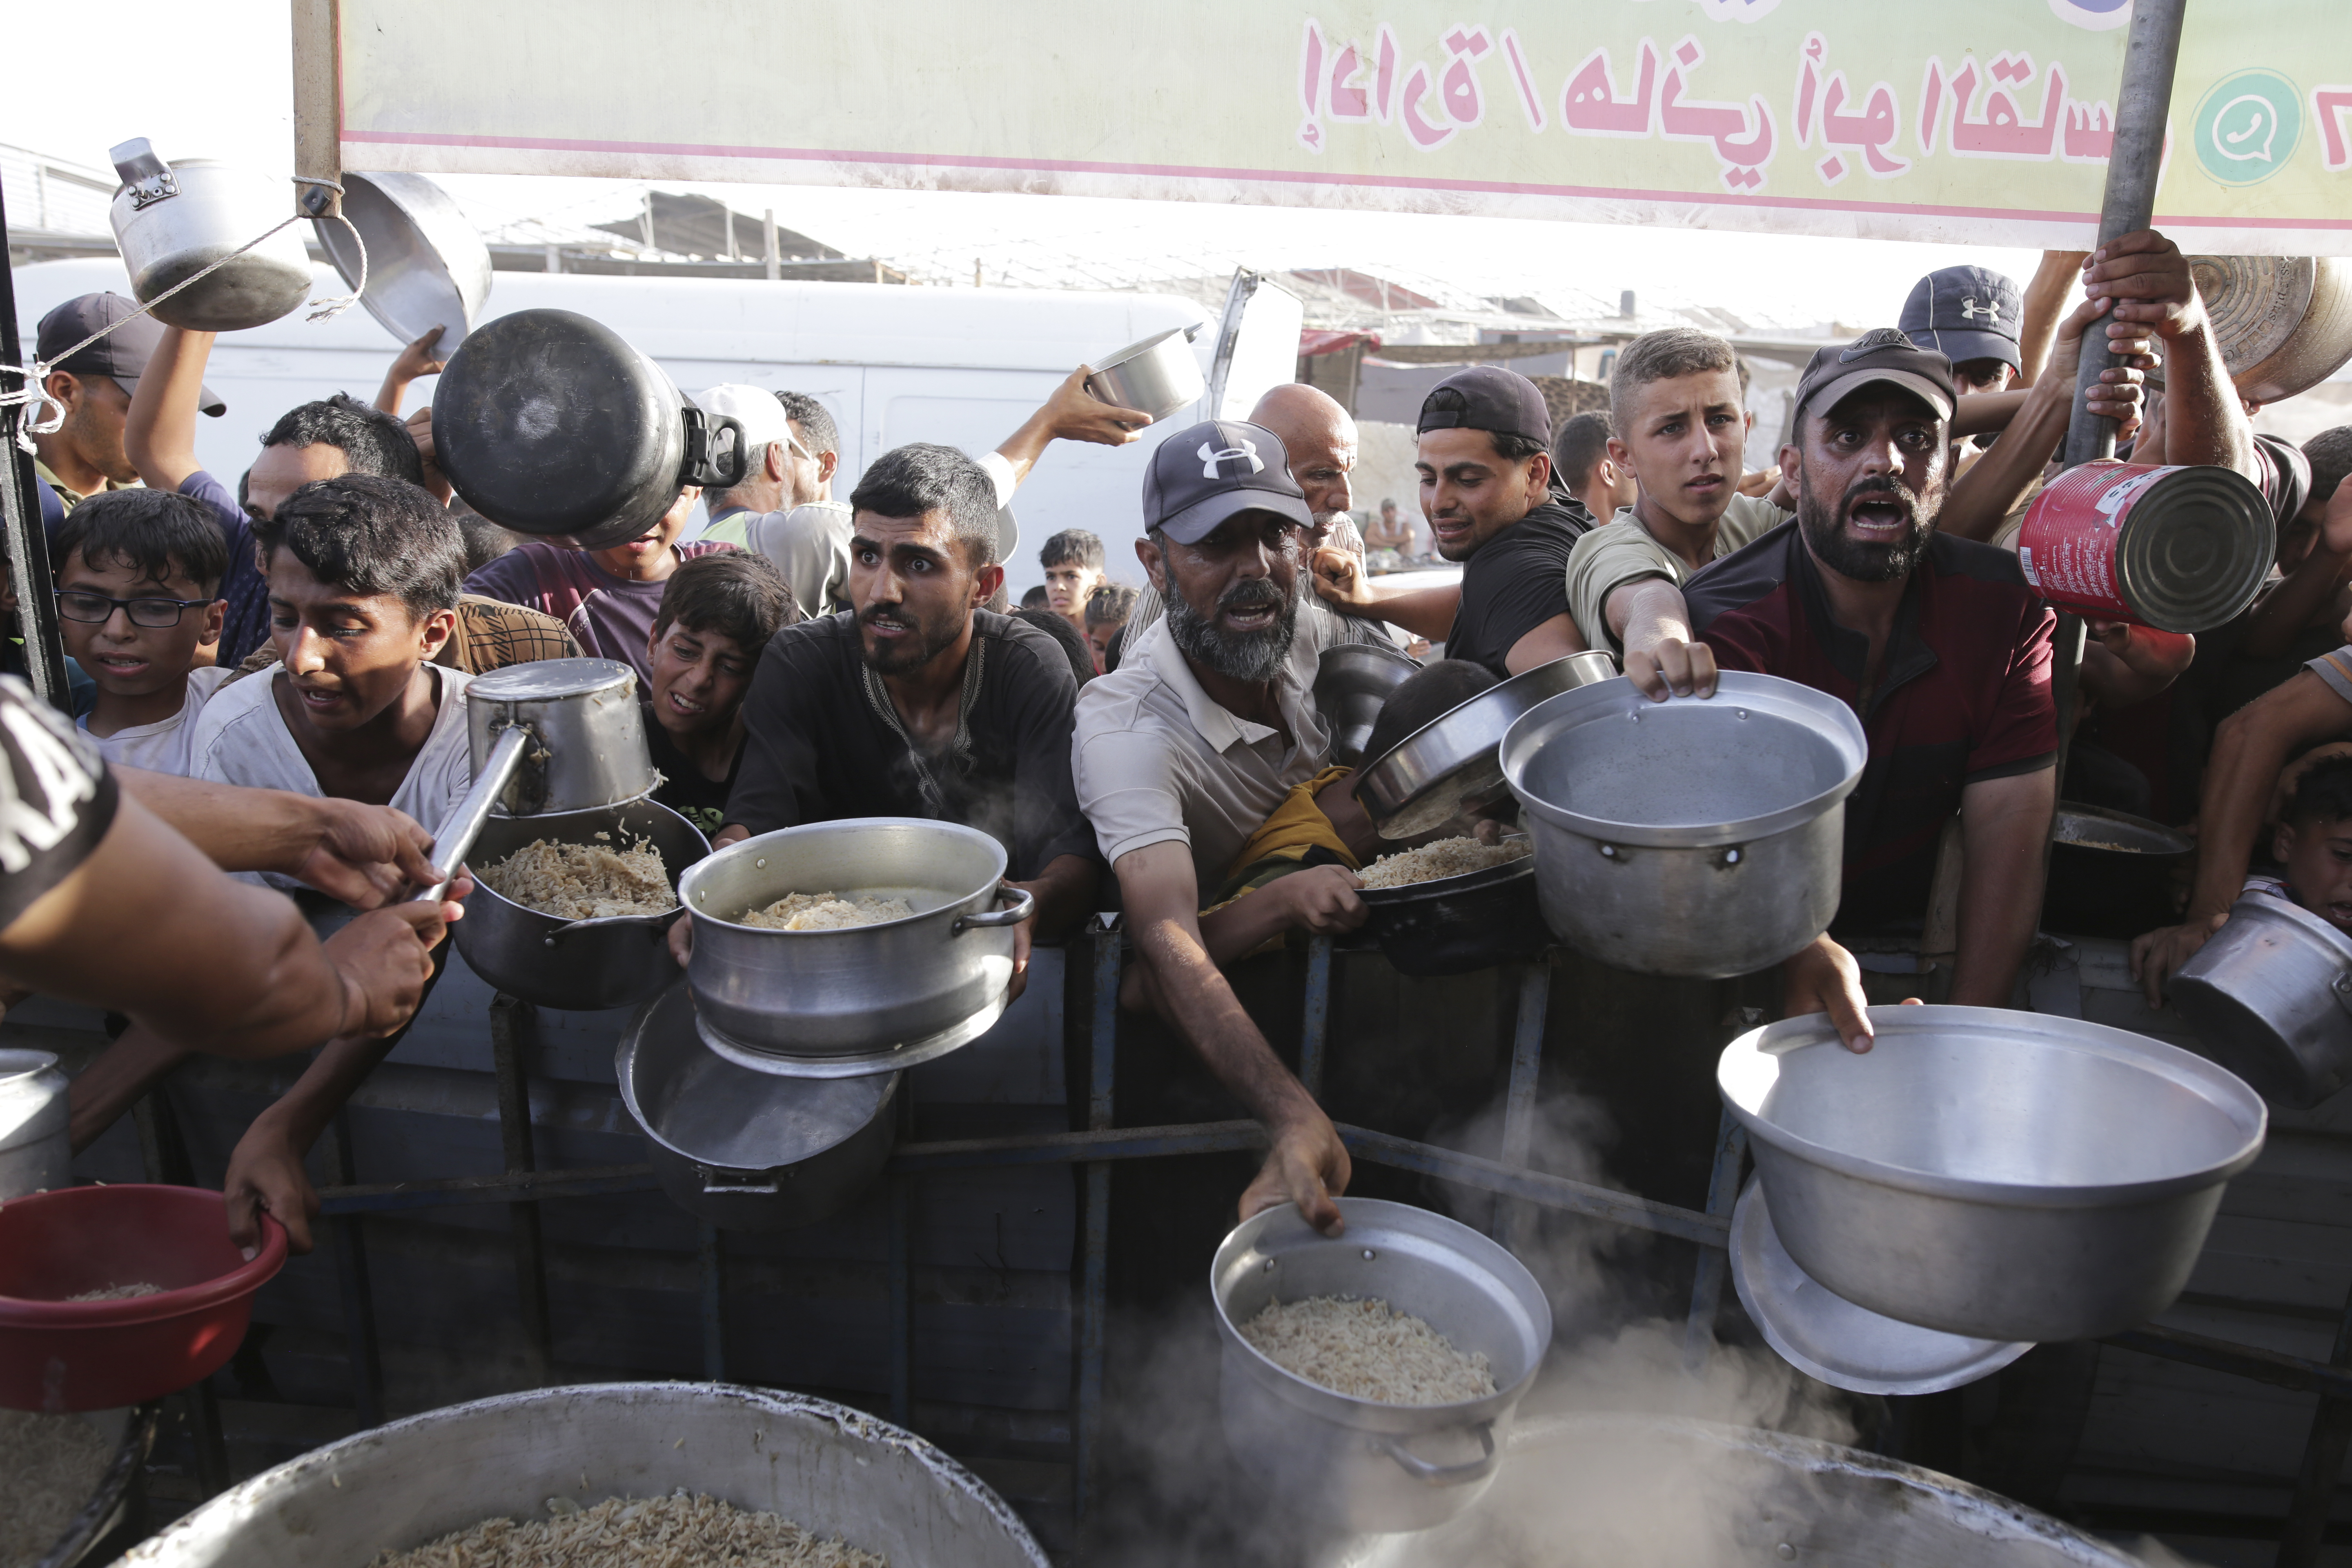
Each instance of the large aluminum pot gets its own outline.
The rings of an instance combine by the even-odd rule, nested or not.
[[[58,1057],[52,1052],[18,1048],[0,1048],[0,1202],[68,1184],[70,1159],[68,1096],[69,1081],[58,1068]]]
[[[470,968],[499,991],[537,1005],[560,1009],[590,1010],[635,1005],[657,995],[680,976],[666,939],[679,912],[674,908],[659,914],[563,921],[520,905],[499,893],[477,875],[477,890],[467,901],[466,917],[449,933]],[[585,811],[487,819],[477,837],[469,859],[478,871],[542,838],[561,844],[592,844],[603,834],[615,850],[648,838],[664,861],[673,889],[683,871],[709,853],[709,841],[690,822],[664,805],[644,800]]]
[[[2237,900],[2225,925],[2168,982],[2167,995],[2195,1029],[2208,1055],[2252,1083],[2267,1100],[2305,1109],[2340,1091],[2352,1075],[2352,940],[2314,914],[2276,899],[2253,894]]]
[[[1476,1501],[1496,1474],[1517,1403],[1532,1384],[1549,1344],[1553,1326],[1548,1300],[1533,1277],[1507,1250],[1460,1223],[1411,1205],[1363,1198],[1340,1198],[1346,1234],[1334,1239],[1316,1232],[1289,1204],[1262,1212],[1231,1232],[1214,1255],[1210,1280],[1222,1342],[1221,1416],[1228,1444],[1244,1467],[1292,1505],[1352,1531],[1425,1531]],[[1238,1327],[1272,1301],[1332,1295],[1378,1299],[1426,1322],[1464,1352],[1486,1354],[1497,1393],[1481,1399],[1435,1405],[1400,1405],[1353,1397],[1309,1382],[1278,1366],[1243,1339]]]
[[[483,775],[500,732],[520,725],[534,737],[513,776],[496,798],[496,809],[511,816],[591,810],[640,798],[657,787],[658,778],[648,752],[635,671],[618,661],[585,658],[533,661],[499,669],[473,679],[466,692],[471,762],[477,778]]]
[[[1113,353],[1092,369],[1086,384],[1090,395],[1107,404],[1147,413],[1156,422],[1199,401],[1205,388],[1198,360],[1190,345],[1205,323],[1187,327],[1164,331]]]
[[[1595,650],[1568,656],[1505,680],[1441,715],[1367,763],[1357,773],[1356,795],[1381,834],[1389,839],[1412,839],[1454,824],[1466,833],[1471,819],[1512,806],[1496,752],[1514,721],[1551,697],[1615,678],[1616,666],[1609,654]]]
[[[1713,699],[1678,698],[1654,703],[1622,679],[1551,698],[1513,723],[1500,748],[1500,764],[1535,841],[1538,892],[1547,924],[1565,942],[1612,967],[1656,974],[1725,978],[1765,969],[1801,949],[1825,931],[1839,904],[1843,849],[1843,802],[1861,779],[1868,742],[1850,707],[1813,689],[1769,676],[1726,672]]]
[[[1876,1568],[2142,1568],[2141,1559],[2001,1497],[1939,1474],[1857,1449],[1776,1432],[1638,1415],[1529,1415],[1514,1430],[1500,1479],[1476,1511],[1429,1533],[1350,1542],[1320,1560],[1315,1568],[1651,1568],[1655,1565],[1794,1563]]]
[[[488,299],[493,275],[492,262],[481,235],[439,186],[423,175],[404,173],[345,171],[342,213],[364,243],[366,287],[360,302],[401,344],[409,343],[437,325],[442,330],[433,351],[446,360],[460,345]],[[342,222],[316,220],[317,237],[348,286],[357,287],[362,271],[360,248]]]
[[[495,1517],[541,1518],[551,1498],[587,1506],[612,1497],[650,1498],[682,1490],[783,1516],[808,1530],[886,1556],[893,1568],[1049,1568],[1045,1554],[1009,1506],[986,1485],[925,1440],[862,1412],[822,1399],[716,1384],[615,1383],[502,1395],[413,1415],[313,1450],[226,1490],[127,1553],[120,1562],[141,1568],[352,1568]]]
[[[690,990],[677,984],[645,1005],[624,1034],[615,1056],[616,1077],[625,1106],[646,1135],[650,1161],[665,1194],[678,1206],[725,1229],[777,1230],[815,1224],[845,1207],[873,1184],[895,1144],[898,1072],[836,1079],[789,1078],[744,1068],[711,1051],[699,1037]]]
[[[1011,909],[995,909],[1007,863],[1003,846],[984,832],[946,821],[866,817],[811,824],[758,836],[721,849],[680,878],[679,895],[693,918],[693,951],[688,974],[704,1040],[739,1064],[795,1077],[850,1076],[916,1065],[976,1038],[1002,1014],[1012,975],[1015,925],[1034,908],[1032,895],[1019,891]],[[796,891],[907,898],[917,911],[910,917],[852,929],[797,931],[742,926],[737,919]]]
[[[1728,1110],[1746,1127],[1780,1241],[1808,1275],[1846,1300],[1896,1320],[1972,1338],[2042,1342],[2096,1337],[2141,1325],[2172,1303],[2189,1279],[2228,1179],[2252,1164],[2263,1142],[2267,1111],[2252,1089],[2210,1061],[2155,1040],[2074,1019],[1990,1008],[1907,1005],[1871,1008],[1876,1043],[1866,1055],[1846,1051],[1822,1014],[1790,1019],[1739,1036],[1718,1058],[1718,1088]]]
[[[192,331],[233,331],[263,325],[291,313],[309,298],[313,276],[299,225],[277,227],[295,214],[292,187],[257,172],[204,158],[165,163],[144,137],[111,148],[113,164],[123,182],[110,207],[110,223],[136,298],[143,304],[267,233],[268,237],[151,311],[160,321]]]
[[[2329,378],[2352,357],[2352,262],[2338,257],[2195,256],[2187,258],[2228,371],[2242,397],[2259,403],[2282,402]],[[2148,376],[2151,384],[2162,385],[2161,370]]]

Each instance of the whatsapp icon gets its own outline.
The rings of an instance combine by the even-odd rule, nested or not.
[[[2297,146],[2304,122],[2299,93],[2292,82],[2274,71],[2256,68],[2236,72],[2212,86],[2200,103],[2194,120],[2193,141],[2198,159],[2207,174],[2220,184],[2242,186],[2265,180],[2287,163]]]

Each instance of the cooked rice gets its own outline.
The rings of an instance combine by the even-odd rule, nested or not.
[[[555,919],[569,921],[663,913],[677,906],[662,857],[650,838],[637,838],[620,850],[611,847],[611,835],[600,831],[593,844],[560,844],[541,838],[475,873],[481,881],[501,896],[523,907]]]
[[[1381,857],[1360,872],[1364,888],[1391,888],[1473,873],[1531,854],[1531,843],[1524,838],[1509,839],[1496,845],[1485,845],[1466,836],[1437,840],[1412,849]]]
[[[767,907],[744,913],[736,922],[755,927],[793,931],[815,931],[856,927],[908,917],[915,912],[908,898],[874,895],[843,895],[829,891],[818,893],[793,893]]]
[[[139,1282],[112,1286],[79,1294],[64,1299],[69,1302],[93,1302],[141,1298],[162,1293],[164,1288],[152,1283]]]
[[[1325,1296],[1291,1302],[1273,1301],[1239,1328],[1248,1343],[1286,1370],[1320,1385],[1354,1397],[1397,1405],[1451,1404],[1492,1395],[1496,1390],[1485,1354],[1465,1355],[1423,1321],[1392,1309],[1382,1300]]]
[[[612,1498],[584,1509],[562,1497],[547,1499],[548,1519],[494,1518],[404,1552],[380,1552],[368,1568],[888,1568],[886,1557],[811,1533],[776,1513],[739,1509],[711,1497],[681,1492],[656,1499]]]
[[[113,1451],[99,1426],[78,1415],[37,1414],[0,1408],[0,1477],[5,1477],[6,1501],[0,1505],[0,1568],[32,1568],[58,1542],[80,1509],[98,1489]]]

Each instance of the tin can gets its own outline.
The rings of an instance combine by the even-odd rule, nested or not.
[[[2277,528],[2268,502],[2256,486],[2231,469],[2210,466],[2147,466],[2104,460],[2078,466],[2051,480],[2031,506],[2016,540],[2020,563],[2028,581],[2052,604],[2097,618],[2126,621],[2175,633],[2204,633],[2229,621],[2250,604],[2273,563]]]

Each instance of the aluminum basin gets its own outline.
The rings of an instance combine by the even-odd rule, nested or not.
[[[383,1551],[406,1551],[493,1516],[543,1517],[547,1499],[560,1497],[587,1507],[612,1496],[654,1497],[684,1488],[747,1509],[773,1510],[814,1531],[886,1555],[893,1568],[1047,1568],[1047,1557],[1001,1497],[928,1442],[868,1415],[821,1399],[715,1384],[622,1383],[531,1391],[431,1411],[323,1447],[229,1489],[120,1559],[138,1568],[360,1568]]]
[[[2082,1021],[1998,1009],[1905,1005],[1871,1008],[1877,1043],[1866,1055],[1847,1052],[1821,1014],[1788,1020],[1738,1037],[1721,1054],[1717,1078],[1724,1103],[1747,1129],[1779,1238],[1809,1276],[1848,1300],[1899,1321],[1978,1339],[2046,1342],[2104,1335],[2139,1326],[2170,1305],[2187,1282],[2228,1179],[2252,1163],[2263,1144],[2267,1111],[2252,1088],[2212,1062],[2160,1042]]]

